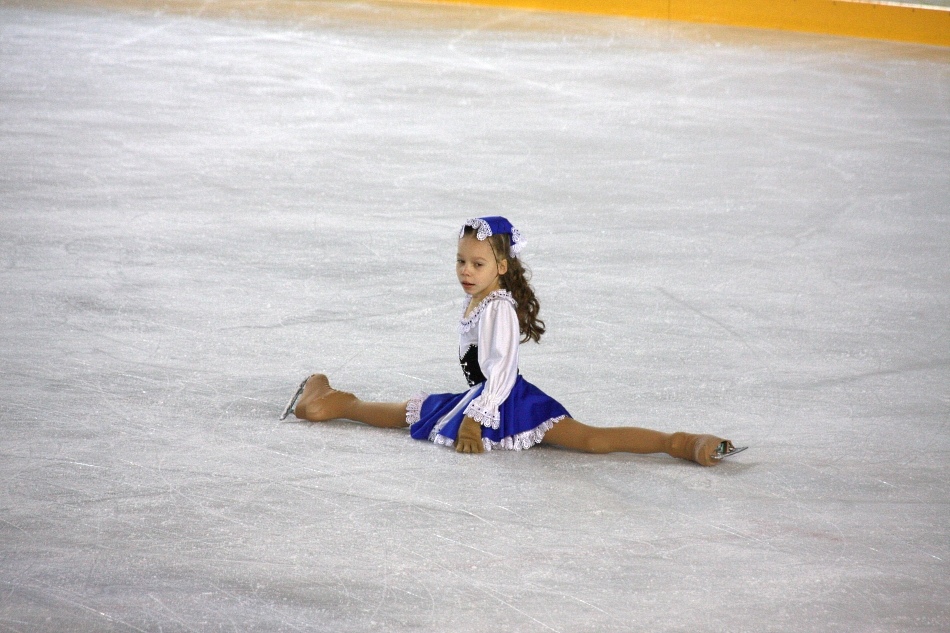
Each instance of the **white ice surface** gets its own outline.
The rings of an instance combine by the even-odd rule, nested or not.
[[[468,8],[317,4],[269,17],[248,2],[252,19],[229,13],[225,11],[132,12],[99,8],[0,8],[0,631],[604,632],[609,631],[948,631],[950,627],[950,56],[947,49],[772,32]],[[753,447],[730,463],[709,470],[662,456],[591,456],[546,448],[474,457],[354,423],[277,423],[276,416],[302,375],[319,370],[366,398],[400,400],[415,392],[461,390],[465,384],[455,358],[454,238],[462,219],[504,212],[524,232],[548,333],[540,346],[523,345],[522,372],[587,423],[712,431]]]

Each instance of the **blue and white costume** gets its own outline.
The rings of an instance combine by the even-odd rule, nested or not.
[[[482,425],[482,439],[485,450],[500,449],[523,450],[541,442],[543,435],[562,419],[571,416],[562,405],[520,376],[518,369],[520,334],[515,301],[506,290],[497,290],[485,297],[467,318],[464,311],[459,326],[459,358],[470,388],[464,393],[418,394],[410,400],[407,410],[407,421],[413,438],[450,446],[454,445],[461,422],[467,414]],[[478,239],[484,239],[482,227],[495,218],[469,220],[468,225],[479,229]],[[506,232],[514,232],[508,223]]]

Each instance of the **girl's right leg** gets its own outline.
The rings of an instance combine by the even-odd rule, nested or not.
[[[544,434],[543,443],[550,444],[589,453],[627,452],[640,454],[663,453],[676,457],[693,461],[705,466],[713,466],[719,462],[713,457],[723,440],[714,436],[683,433],[669,434],[649,429],[634,427],[620,427],[606,428],[589,426],[570,418],[565,418]]]
[[[296,404],[293,412],[297,418],[315,422],[343,418],[361,422],[383,428],[403,428],[407,426],[406,417],[407,403],[392,403],[364,402],[351,393],[336,390],[330,387],[327,377],[321,374],[314,374],[307,381],[302,394]]]

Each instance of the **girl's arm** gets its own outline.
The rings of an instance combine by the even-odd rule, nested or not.
[[[514,385],[518,375],[518,353],[520,338],[520,332],[516,313],[514,308],[507,300],[493,300],[481,314],[478,326],[478,363],[487,380],[481,394],[471,402],[464,412],[483,426],[498,429],[500,422],[499,406],[506,400]]]

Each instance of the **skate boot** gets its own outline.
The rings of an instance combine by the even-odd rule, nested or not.
[[[329,384],[327,377],[322,374],[314,374],[308,378],[304,386],[304,390],[294,409],[295,416],[299,418],[314,422],[318,422],[348,417],[347,414],[352,406],[358,400],[354,394],[333,389]]]
[[[670,439],[670,447],[668,452],[671,456],[692,461],[704,466],[715,466],[725,457],[743,451],[748,447],[735,448],[731,441],[710,435],[694,434],[679,432],[673,434]]]

